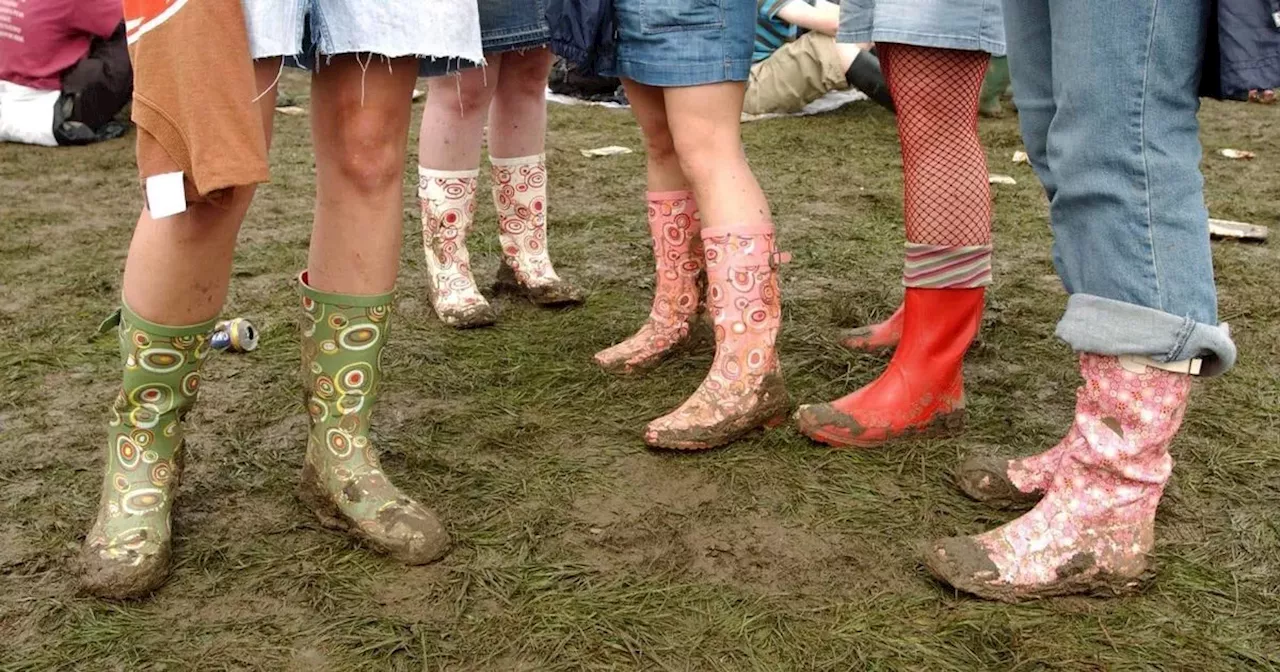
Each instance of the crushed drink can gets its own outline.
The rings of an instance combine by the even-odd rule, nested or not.
[[[210,346],[216,350],[231,352],[249,352],[255,350],[258,344],[258,331],[251,322],[244,318],[234,318],[230,320],[219,321],[210,336]]]

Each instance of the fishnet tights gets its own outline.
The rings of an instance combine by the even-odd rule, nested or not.
[[[904,215],[908,242],[947,246],[970,246],[990,244],[991,205],[985,156],[977,132],[979,97],[989,57],[985,52],[939,49],[889,43],[880,43],[881,65],[897,109],[897,121],[904,169]]]

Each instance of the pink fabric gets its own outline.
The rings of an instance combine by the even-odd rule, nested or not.
[[[118,0],[40,0],[21,4],[18,12],[0,12],[0,79],[40,90],[60,90],[62,73],[84,58],[88,53],[93,37],[109,37],[123,20],[122,3]]]
[[[597,354],[595,358],[599,364],[628,371],[651,361],[688,337],[692,319],[698,311],[700,301],[698,275],[703,269],[703,251],[700,237],[701,221],[698,207],[692,192],[650,192],[648,199],[648,217],[656,265],[656,282],[654,299],[648,319],[632,337]]]
[[[1045,585],[1058,579],[1059,569],[1074,559],[1092,557],[1092,567],[1126,577],[1139,575],[1153,544],[1153,525],[1156,509],[1173,465],[1167,448],[1181,425],[1191,384],[1191,377],[1152,368],[1138,374],[1124,369],[1117,358],[1086,354],[1081,357],[1081,370],[1086,383],[1079,389],[1075,426],[1061,448],[1057,467],[1048,471],[1051,482],[1042,501],[1026,515],[976,538],[1000,571],[999,582],[1016,587]]]
[[[714,321],[716,353],[710,370],[697,390],[675,411],[650,423],[646,439],[652,444],[662,432],[681,432],[720,426],[755,413],[765,399],[766,376],[781,376],[775,345],[781,324],[781,306],[777,278],[774,268],[774,235],[770,225],[704,229],[702,233],[708,279],[707,304]]]

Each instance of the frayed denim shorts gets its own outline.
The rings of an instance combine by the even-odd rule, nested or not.
[[[532,49],[546,46],[550,40],[550,31],[546,17],[545,0],[479,0],[479,18],[483,49],[486,54]],[[420,76],[428,77],[448,74],[458,69],[457,62],[423,59],[420,66]]]
[[[618,32],[616,67],[603,74],[630,79],[642,84],[660,87],[678,87],[747,80],[752,62],[757,4],[754,0],[614,0]]]
[[[1000,0],[840,0],[840,17],[837,41],[841,43],[885,42],[936,48],[987,52],[998,57],[1005,54],[1005,33]]]
[[[478,15],[475,0],[242,0],[251,52],[254,58],[293,57],[302,63],[315,63],[315,56],[357,53],[374,54],[390,58],[412,56],[483,63]]]

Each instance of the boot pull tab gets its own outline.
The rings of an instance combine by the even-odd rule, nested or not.
[[[1140,374],[1146,373],[1149,368],[1153,368],[1180,374],[1195,376],[1200,375],[1203,362],[1202,358],[1196,358],[1174,362],[1161,363],[1146,357],[1127,355],[1118,358],[1122,367],[1131,373]]]
[[[116,308],[109,316],[100,323],[97,329],[90,339],[93,340],[116,329],[120,326],[122,319],[122,308]]]
[[[775,251],[770,254],[770,267],[776,271],[781,265],[789,263],[792,261],[792,254],[788,251]]]

